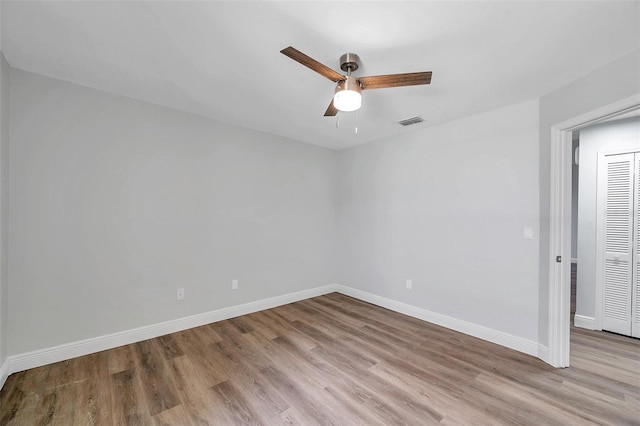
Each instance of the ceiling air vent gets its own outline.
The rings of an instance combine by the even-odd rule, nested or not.
[[[424,121],[423,117],[417,116],[415,117],[414,117],[402,120],[397,123],[401,124],[403,126],[408,126],[420,123]]]

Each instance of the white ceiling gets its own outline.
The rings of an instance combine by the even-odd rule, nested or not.
[[[501,106],[538,98],[640,47],[640,1],[409,2],[95,2],[64,2],[2,1],[2,50],[11,66],[318,145],[338,149],[410,131]],[[362,109],[357,114],[359,133],[354,133],[355,113],[339,113],[340,128],[336,128],[336,119],[322,116],[334,92],[334,84],[278,52],[289,44],[338,71],[340,54],[356,52],[363,62],[356,76],[433,70],[432,85],[364,91]],[[404,129],[396,121],[420,115],[426,122]]]

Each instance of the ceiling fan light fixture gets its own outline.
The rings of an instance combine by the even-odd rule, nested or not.
[[[333,100],[334,107],[340,111],[349,112],[358,110],[361,106],[362,100],[360,84],[355,77],[348,75],[344,81],[339,81]]]

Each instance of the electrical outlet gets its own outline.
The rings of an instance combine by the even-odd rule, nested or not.
[[[232,288],[233,290],[237,290],[238,288],[238,281],[239,280],[236,279],[232,280]]]
[[[408,289],[412,289],[412,280],[406,280],[406,288]]]
[[[185,292],[184,288],[178,288],[176,291],[176,299],[179,300],[184,300],[185,296]]]

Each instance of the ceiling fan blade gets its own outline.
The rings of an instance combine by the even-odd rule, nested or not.
[[[333,102],[333,98],[324,114],[325,117],[332,116],[336,116],[339,111],[337,108],[336,109]]]
[[[364,89],[375,89],[392,87],[396,87],[416,85],[430,84],[431,80],[432,72],[417,72],[413,73],[384,75],[363,77],[358,78]]]
[[[345,76],[337,72],[290,46],[280,51],[281,53],[307,67],[334,82],[346,79]]]

